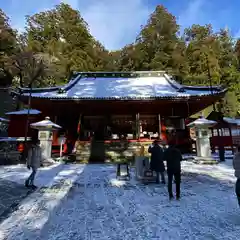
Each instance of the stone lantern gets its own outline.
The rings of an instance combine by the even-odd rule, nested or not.
[[[46,117],[45,120],[39,122],[33,123],[30,125],[32,129],[33,128],[38,130],[38,139],[40,140],[40,144],[42,151],[42,153],[43,161],[47,161],[51,159],[52,145],[53,135],[53,131],[55,131],[61,129],[61,126],[58,125],[52,122],[49,117]]]
[[[205,119],[204,117],[200,117],[200,118],[194,121],[187,125],[188,127],[193,128],[195,129],[196,135],[196,147],[197,155],[196,160],[202,162],[200,161],[204,161],[205,163],[209,161],[213,161],[211,154],[211,149],[210,142],[209,137],[210,139],[210,130],[208,129],[218,123],[217,122]]]

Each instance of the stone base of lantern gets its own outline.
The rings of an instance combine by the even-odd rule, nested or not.
[[[193,162],[197,164],[204,164],[211,165],[218,164],[218,161],[215,159],[211,157],[203,157],[195,156]]]

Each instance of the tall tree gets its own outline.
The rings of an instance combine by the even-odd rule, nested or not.
[[[125,46],[121,51],[120,58],[118,62],[119,70],[165,70],[176,76],[181,79],[186,73],[187,68],[185,58],[185,44],[177,35],[179,30],[179,26],[177,25],[175,17],[167,11],[167,9],[160,5],[156,7],[155,11],[153,13],[150,17],[147,24],[143,27],[135,43]]]
[[[228,91],[226,95],[222,101],[222,102],[216,105],[220,107],[219,108],[218,110],[222,112],[224,116],[231,117],[236,117],[237,113],[238,109],[239,111],[238,104],[238,98],[236,94],[232,91]]]
[[[161,5],[156,7],[156,9],[150,17],[146,26],[142,30],[138,38],[137,39],[137,43],[141,45],[141,49],[145,54],[145,58],[143,59],[145,67],[150,70],[150,69],[159,70],[168,70],[173,68],[171,62],[173,61],[172,56],[178,42],[177,34],[179,30],[179,27],[176,22],[176,18],[171,14],[167,11],[168,10]]]
[[[118,70],[123,71],[134,71],[149,70],[148,63],[143,59],[146,59],[147,56],[142,44],[138,43],[136,44],[130,44],[124,47],[119,53]]]
[[[229,91],[225,98],[224,106],[225,106],[223,110],[230,116],[233,116],[237,114],[237,112],[240,108],[240,74],[238,70],[238,57],[235,51],[235,44],[233,39],[230,35],[229,31],[226,29],[220,29],[219,34],[218,32],[219,49],[219,53],[218,60],[220,68],[220,75],[221,73],[220,81],[221,85],[228,87]]]
[[[61,69],[63,73],[62,79],[69,79],[73,71],[84,71],[103,70],[108,62],[107,63],[108,53],[99,42],[93,39],[88,30],[88,27],[78,11],[73,9],[68,5],[63,3],[56,6],[54,9],[27,17],[27,34],[28,44],[33,51],[48,53],[58,59],[58,65]]]
[[[17,47],[17,43],[16,32],[10,27],[8,18],[2,10],[0,8],[0,86],[4,86],[12,84],[13,76],[9,69],[9,61],[11,57],[16,51]]]
[[[237,60],[237,67],[239,71],[240,67],[240,39],[237,39],[236,43],[234,47],[234,52],[236,56]]]
[[[46,79],[48,76],[47,74],[49,70],[49,64],[48,64],[46,59],[42,55],[38,54],[34,54],[33,52],[29,51],[22,51],[15,55],[12,59],[12,68],[14,73],[16,77],[15,79],[15,83],[21,87],[27,87],[29,88],[34,87],[38,87],[43,85],[42,81],[46,81]]]
[[[220,77],[220,68],[217,56],[219,47],[219,43],[217,40],[217,36],[213,32],[211,25],[202,26],[198,25],[193,25],[192,27],[185,29],[184,33],[184,37],[187,45],[186,54],[187,56],[189,69],[188,74],[188,80],[190,84],[197,85],[209,85],[209,79],[210,77],[214,84],[218,84]]]
[[[219,49],[219,53],[218,60],[221,71],[221,84],[223,84],[226,86],[232,85],[231,84],[233,80],[233,84],[236,80],[237,74],[237,56],[234,51],[234,42],[228,31],[229,30],[221,29],[220,30],[219,34],[218,32]]]

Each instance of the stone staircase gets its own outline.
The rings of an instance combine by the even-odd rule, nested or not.
[[[144,146],[144,153],[146,157],[148,154],[147,149],[148,151],[148,147],[151,143],[150,141],[148,142],[130,142],[126,141],[112,142],[96,141],[91,143],[89,142],[82,142],[80,141],[76,143],[76,152],[75,156],[76,158],[76,162],[85,162],[94,163],[107,162],[112,163],[122,161],[130,161],[130,162],[134,161],[134,157],[139,154],[139,152],[142,146]]]

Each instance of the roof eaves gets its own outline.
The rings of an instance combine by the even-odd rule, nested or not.
[[[54,100],[64,101],[65,100],[77,100],[75,101],[82,100],[145,100],[164,99],[177,99],[175,100],[183,99],[200,98],[204,97],[211,96],[211,94],[195,95],[191,95],[183,94],[184,95],[174,96],[159,96],[141,97],[74,97],[57,97],[59,96],[54,97],[36,96],[31,96],[34,98]],[[214,94],[214,96],[217,96],[222,94],[220,93],[218,94]]]
[[[47,88],[32,88],[34,89],[26,88],[18,88],[21,93],[27,93],[31,92],[34,93],[49,92],[57,91],[59,88],[60,87],[49,87]]]
[[[209,86],[193,86],[183,85],[183,88],[186,90],[196,90],[200,91],[198,90],[205,91],[211,91],[211,90],[215,92],[221,92],[225,91],[225,92],[229,89],[222,87],[224,86],[219,85],[221,86],[211,86],[213,87]]]
[[[80,74],[74,74],[73,80],[72,78],[69,82],[70,83],[64,84],[66,85],[52,87],[38,88],[31,88],[33,89],[27,88],[22,88],[20,87],[18,88],[21,93],[29,93],[31,91],[33,93],[49,92],[58,91],[60,89],[65,89],[63,90],[70,88],[71,88],[72,85],[76,82],[78,82],[79,78],[80,76],[81,78]]]

